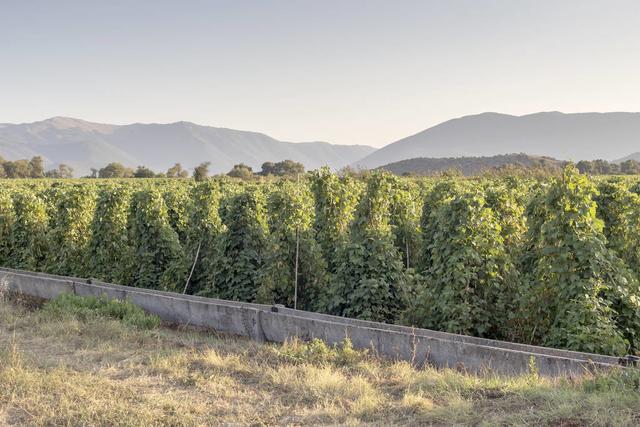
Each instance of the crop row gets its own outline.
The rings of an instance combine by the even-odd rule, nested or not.
[[[400,323],[458,333],[616,355],[637,352],[640,348],[640,188],[634,181],[609,179],[593,182],[569,165],[561,177],[539,180],[520,178],[414,180],[375,172],[364,178],[341,177],[322,169],[297,180],[285,179],[250,183],[221,178],[199,183],[189,180],[56,181],[26,180],[0,184],[0,265],[57,274],[90,277],[128,285],[204,295],[233,300],[278,304],[362,319]]]

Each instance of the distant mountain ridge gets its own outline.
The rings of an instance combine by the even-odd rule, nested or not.
[[[528,169],[543,169],[549,171],[558,171],[564,166],[566,162],[547,157],[535,156],[520,153],[502,155],[479,157],[435,158],[417,158],[404,160],[381,166],[377,169],[383,169],[398,175],[434,175],[449,171],[456,171],[461,173],[466,176],[471,176],[476,175],[503,167],[508,166],[522,167]]]
[[[374,168],[390,163],[415,158],[475,157],[501,155],[511,153],[526,153],[537,156],[547,156],[563,160],[589,160],[598,159],[615,160],[640,150],[640,113],[617,112],[607,113],[580,113],[543,112],[519,116],[496,113],[485,113],[467,116],[447,121],[390,144],[353,163],[352,166],[362,168]]]
[[[186,168],[191,168],[205,161],[211,161],[211,173],[228,172],[234,164],[245,163],[257,170],[266,161],[278,161],[289,159],[303,163],[307,169],[314,169],[325,165],[337,169],[348,165],[374,151],[373,147],[358,145],[333,145],[326,142],[310,142],[296,143],[280,141],[261,133],[198,125],[190,122],[179,122],[167,124],[142,124],[118,125],[95,123],[69,117],[55,117],[32,123],[14,124],[0,123],[0,156],[12,160],[40,155],[44,157],[48,167],[63,163],[73,166],[77,176],[88,174],[91,168],[99,168],[110,162],[119,162],[131,167],[144,165],[158,171],[164,171],[178,161]]]
[[[622,158],[615,160],[614,163],[621,163],[625,161],[630,160],[640,161],[640,152],[634,152]]]

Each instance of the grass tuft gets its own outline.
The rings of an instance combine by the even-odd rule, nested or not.
[[[314,339],[308,342],[303,341],[296,337],[286,341],[279,347],[275,349],[276,354],[283,362],[296,363],[310,363],[323,365],[352,366],[365,360],[368,356],[367,350],[354,350],[351,340],[347,338],[340,343],[331,346],[319,339]]]
[[[65,293],[60,295],[44,304],[43,308],[43,312],[54,317],[71,316],[84,320],[99,317],[115,319],[123,322],[124,324],[142,329],[152,329],[157,328],[160,324],[160,320],[157,316],[148,314],[138,307],[128,301],[110,300],[102,297],[98,298],[93,296],[80,296]]]

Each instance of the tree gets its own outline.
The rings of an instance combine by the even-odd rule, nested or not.
[[[138,166],[133,175],[134,178],[154,178],[156,175],[154,171],[144,166]]]
[[[270,162],[266,162],[262,164],[262,169],[260,175],[266,176],[270,175],[279,176],[294,176],[304,174],[304,164],[290,160],[285,160],[276,163]]]
[[[73,168],[65,164],[59,164],[57,168],[50,170],[45,172],[45,177],[50,178],[57,178],[68,179],[73,178]],[[97,175],[97,170],[96,173]]]
[[[98,171],[98,178],[129,178],[133,177],[133,173],[132,169],[126,167],[121,164],[116,162],[112,162],[103,168]]]
[[[273,175],[275,170],[275,163],[271,162],[264,162],[261,167],[261,170],[260,175],[266,176],[271,175]]]
[[[581,160],[576,165],[577,168],[580,173],[587,174],[592,174],[593,172],[593,167],[591,161]]]
[[[203,162],[195,168],[193,173],[193,177],[195,181],[200,182],[206,180],[208,176],[209,172],[209,167],[211,163],[209,162]]]
[[[31,167],[29,161],[24,159],[13,161],[8,161],[4,163],[4,170],[5,168],[7,178],[26,178],[30,177],[31,173]]]
[[[44,178],[45,174],[43,158],[39,156],[35,156],[29,161],[30,175],[31,178]]]
[[[233,165],[232,169],[227,175],[231,177],[243,179],[249,179],[253,177],[253,172],[251,167],[243,163]]]
[[[640,174],[640,162],[636,161],[637,160],[630,159],[620,163],[620,172],[624,174]]]
[[[183,169],[181,164],[180,163],[176,163],[176,164],[168,169],[166,173],[166,177],[169,178],[187,178],[188,176],[188,171],[187,171]]]

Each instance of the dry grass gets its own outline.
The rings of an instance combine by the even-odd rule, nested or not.
[[[242,339],[218,336],[198,331],[163,327],[151,330],[137,329],[117,321],[101,318],[81,320],[72,316],[61,316],[4,301],[0,303],[0,424],[43,425],[378,425],[638,425],[640,421],[640,395],[637,382],[639,376],[620,373],[577,381],[562,379],[551,381],[529,376],[511,379],[471,376],[451,370],[415,369],[406,363],[383,362],[347,348],[331,349],[319,344],[290,343],[284,346],[256,344]]]

